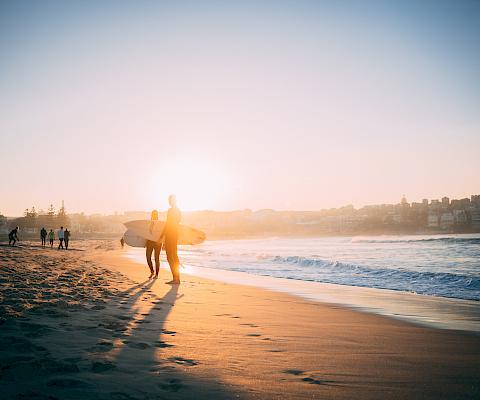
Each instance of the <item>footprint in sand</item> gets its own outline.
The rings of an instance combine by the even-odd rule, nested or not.
[[[326,384],[333,383],[333,381],[325,380],[313,379],[315,378],[310,377],[306,377],[301,380],[303,381],[310,384],[321,385]]]
[[[102,339],[98,341],[90,350],[94,352],[107,352],[111,350],[114,346],[113,342],[109,340],[103,339]]]
[[[136,349],[140,349],[143,350],[149,348],[150,346],[149,344],[142,342],[128,342],[127,344],[128,346]]]
[[[281,372],[283,372],[284,373],[294,375],[296,376],[301,375],[305,373],[306,372],[298,369],[288,369]]]
[[[246,336],[253,337],[259,337],[262,335],[259,333],[249,333],[251,334],[247,334]]]
[[[171,331],[163,329],[160,331],[164,334],[170,335],[174,336],[176,333],[175,331]]]
[[[116,368],[116,366],[111,362],[105,361],[107,362],[103,362],[95,361],[97,362],[93,362],[91,367],[91,371],[95,373],[102,373]]]
[[[167,343],[163,341],[156,341],[154,344],[155,347],[164,348],[170,347],[174,347],[174,345],[172,344]]]
[[[172,357],[168,359],[170,360],[170,361],[180,365],[193,366],[198,365],[198,362],[194,360],[190,359],[186,359],[181,357]]]
[[[303,382],[311,384],[320,385],[331,383],[333,383],[333,381],[317,379],[310,376],[308,376],[301,379]],[[296,376],[304,375],[305,371],[297,369],[288,369],[281,372],[283,372],[283,373]]]
[[[170,392],[177,392],[184,387],[184,386],[179,379],[171,379],[164,383],[160,383],[159,386],[161,389]]]

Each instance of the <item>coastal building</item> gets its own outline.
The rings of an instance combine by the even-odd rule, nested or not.
[[[451,206],[455,209],[466,209],[470,206],[470,202],[471,203],[469,198],[465,198],[461,199],[455,199],[451,201]]]
[[[427,226],[430,228],[438,228],[439,226],[439,218],[438,214],[432,213],[430,213],[427,218]]]
[[[454,216],[452,212],[445,212],[440,215],[440,226],[442,229],[446,229],[452,227],[454,224]]]
[[[467,222],[467,216],[465,210],[461,209],[454,209],[453,211],[454,219],[454,223],[458,225],[465,225]]]
[[[474,209],[470,211],[470,214],[471,226],[475,228],[480,228],[480,209]]]

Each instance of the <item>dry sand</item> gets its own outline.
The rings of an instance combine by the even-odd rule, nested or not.
[[[147,280],[147,267],[121,257],[121,252],[112,241],[74,243],[71,251],[50,250],[27,244],[20,248],[0,247],[0,398],[11,399],[338,399],[478,399],[480,395],[480,335],[422,327],[329,304],[308,301],[291,295],[184,275],[183,283],[178,287],[164,284],[171,277],[163,264],[159,280]]]

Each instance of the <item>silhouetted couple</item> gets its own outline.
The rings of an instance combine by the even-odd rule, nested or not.
[[[170,267],[173,279],[166,283],[171,284],[180,284],[180,274],[179,269],[180,265],[177,248],[178,242],[178,231],[181,218],[181,213],[176,204],[176,198],[174,195],[170,195],[168,199],[170,207],[167,213],[167,219],[163,230],[158,240],[156,241],[147,240],[146,245],[146,255],[147,261],[151,274],[149,278],[157,278],[158,276],[160,264],[160,252],[162,248],[162,244],[166,252],[167,260]],[[158,221],[158,211],[153,209],[151,216],[150,233],[152,233],[155,225]],[[154,253],[155,259],[155,274],[154,272],[152,260],[152,253]]]
[[[64,249],[68,250],[69,240],[70,236],[70,232],[66,228],[65,231],[62,225],[60,228],[61,229],[57,231],[57,237],[59,241],[59,244],[58,249]],[[65,244],[65,248],[64,246]]]

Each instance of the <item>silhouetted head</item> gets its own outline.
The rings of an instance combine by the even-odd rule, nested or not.
[[[60,229],[63,229],[63,226],[61,226]]]
[[[158,212],[157,210],[153,210],[151,213],[151,220],[158,220]]]
[[[172,194],[168,197],[168,201],[171,207],[176,207],[176,196],[173,194]]]
[[[17,225],[15,229],[16,230],[17,230],[18,232],[19,228]]]

